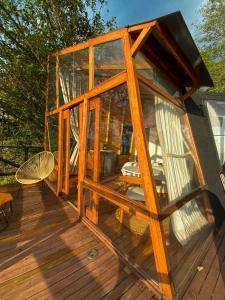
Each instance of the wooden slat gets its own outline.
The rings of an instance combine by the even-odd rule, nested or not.
[[[131,50],[132,56],[135,56],[136,54],[140,49],[148,38],[152,31],[156,23],[155,21],[150,23],[149,22],[149,26],[143,29],[136,40],[132,46]]]

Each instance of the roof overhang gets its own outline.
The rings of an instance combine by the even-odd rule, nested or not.
[[[145,22],[133,25],[127,27],[131,27],[153,21],[157,21],[159,25],[166,29],[166,30],[171,37],[178,46],[187,60],[191,65],[195,73],[198,80],[200,86],[205,86],[209,87],[213,86],[213,82],[205,65],[197,47],[185,22],[181,13],[179,11]]]

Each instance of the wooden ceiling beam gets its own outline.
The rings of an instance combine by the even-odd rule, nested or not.
[[[156,22],[154,21],[150,23],[149,22],[149,26],[143,29],[136,40],[132,46],[131,51],[132,56],[135,56],[136,54],[140,49],[148,38],[151,33],[153,29],[156,24]]]

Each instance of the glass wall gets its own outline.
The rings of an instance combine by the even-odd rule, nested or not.
[[[97,85],[109,78],[121,72],[126,69],[125,68],[124,55],[122,45],[122,40],[115,40],[117,41],[113,41],[101,44],[94,47],[94,60],[95,66],[94,81],[95,85]]]
[[[98,195],[99,202],[98,209],[99,215],[97,227],[109,238],[114,246],[118,249],[136,266],[142,269],[145,273],[147,277],[158,283],[158,275],[156,271],[155,263],[152,244],[149,225],[148,223],[135,216],[135,212],[124,211],[123,219],[121,215],[122,208],[103,197]],[[91,212],[94,205],[94,193],[90,190],[86,188],[84,190],[86,218],[92,219]]]
[[[48,111],[54,110],[56,107],[56,59],[53,57],[52,56],[49,60],[49,68],[48,85]]]
[[[163,221],[163,226],[166,242],[167,251],[171,269],[171,273],[173,282],[176,292],[178,292],[184,288],[191,278],[192,274],[196,272],[199,261],[204,253],[204,251],[212,240],[212,236],[209,234],[213,232],[213,224],[208,221],[205,204],[203,196],[198,196],[176,211]]]
[[[47,150],[53,153],[55,160],[55,167],[52,173],[49,175],[48,180],[55,189],[56,190],[57,190],[57,186],[58,168],[58,114],[54,114],[56,115],[48,116],[47,121],[47,145],[46,150]]]
[[[86,176],[94,180],[94,176],[103,185],[108,187],[122,194],[143,204],[145,203],[144,191],[142,185],[141,176],[138,163],[138,158],[134,139],[133,128],[130,109],[127,88],[126,84],[100,95],[97,99],[90,100],[90,109],[88,118],[87,145],[87,153]]]
[[[59,56],[59,94],[60,106],[68,102],[84,93],[88,90],[89,80],[89,49],[85,49],[83,50],[74,52],[62,55]]]
[[[221,166],[224,164],[225,160],[225,101],[208,100],[207,102],[207,106],[209,118],[214,138],[218,154]]]
[[[136,54],[135,59],[137,73],[143,76],[148,79],[152,80],[155,84],[163,90],[164,90],[168,93],[178,101],[182,94],[182,93],[181,89],[172,82],[165,74],[152,64],[149,61],[141,51],[140,51]]]
[[[184,112],[180,109],[167,101],[144,84],[140,83],[140,89],[146,134],[150,158],[152,163],[153,170],[156,186],[160,201],[161,208],[179,200],[181,198],[188,194],[193,190],[199,187],[199,183],[196,169],[193,157],[191,145],[187,129],[184,122]]]

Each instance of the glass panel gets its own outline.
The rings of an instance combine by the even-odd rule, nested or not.
[[[135,57],[135,61],[136,65],[137,73],[153,81],[156,85],[164,90],[176,99],[178,100],[182,95],[182,92],[180,88],[170,81],[170,79],[161,71],[150,63],[146,58],[141,52],[138,52]]]
[[[48,178],[48,180],[56,190],[57,188],[57,181],[58,173],[57,169],[58,163],[58,114],[47,117],[49,118],[48,119],[48,122],[47,141],[47,150],[53,153],[53,154],[55,158],[55,168]]]
[[[97,226],[112,242],[114,246],[126,255],[130,262],[141,268],[145,272],[147,277],[152,279],[158,282],[158,276],[156,270],[150,233],[149,224],[138,217],[136,217],[134,213],[129,213],[124,211],[120,208],[103,197],[99,196],[98,215],[98,222]],[[86,188],[84,192],[85,197],[86,217],[92,220],[93,196],[93,192]],[[123,218],[121,218],[121,213],[124,213]]]
[[[182,197],[190,193],[191,191],[199,186],[196,169],[193,157],[188,131],[184,123],[184,112],[180,109],[166,101],[164,98],[154,92],[144,84],[140,83],[140,91],[143,109],[144,123],[150,156],[152,164],[156,187],[159,196],[161,209],[173,201],[177,201]]]
[[[55,58],[50,58],[49,61],[49,70],[48,87],[48,111],[56,109],[56,62]]]
[[[122,40],[115,40],[117,41],[108,42],[94,47],[94,54],[95,70],[94,81],[95,85],[99,84],[105,80],[125,70],[124,55],[123,53]]]
[[[95,110],[90,110],[92,111],[89,111],[88,119],[87,138],[87,157],[86,162],[87,160],[86,171],[86,176],[89,178],[93,179],[94,161],[94,147],[95,129]]]
[[[224,164],[225,160],[225,101],[220,101],[211,100],[207,101],[207,107],[210,121],[213,134],[218,154],[221,165],[221,166]]]
[[[89,52],[88,48],[83,50],[74,52],[68,54],[60,55],[59,58],[59,93],[60,105],[62,105],[86,92],[88,90],[89,74]]]
[[[196,272],[199,261],[204,254],[203,250],[208,247],[210,239],[212,243],[212,235],[209,234],[213,232],[214,224],[208,221],[205,211],[203,196],[200,195],[176,211],[170,216],[163,221],[164,234],[165,234],[167,250],[170,263],[173,282],[176,290],[178,293],[186,285],[193,273],[193,271]]]
[[[69,199],[76,207],[77,205],[77,195],[78,175],[78,164],[79,144],[79,106],[76,106],[70,110],[70,165],[69,194]]]
[[[140,172],[138,164],[138,159],[134,139],[133,129],[127,89],[127,85],[123,85],[99,96],[98,101],[98,106],[99,116],[97,116],[97,110],[89,112],[89,122],[87,140],[88,144],[87,151],[87,161],[86,176],[93,178],[93,173],[97,171],[97,167],[95,167],[94,154],[94,142],[98,137],[95,136],[95,129],[99,134],[99,173],[97,177],[102,184],[130,198],[145,204],[144,190],[143,190]],[[96,118],[100,119],[99,125],[93,121]],[[91,101],[96,101],[95,99]],[[94,127],[99,126],[99,128]]]

